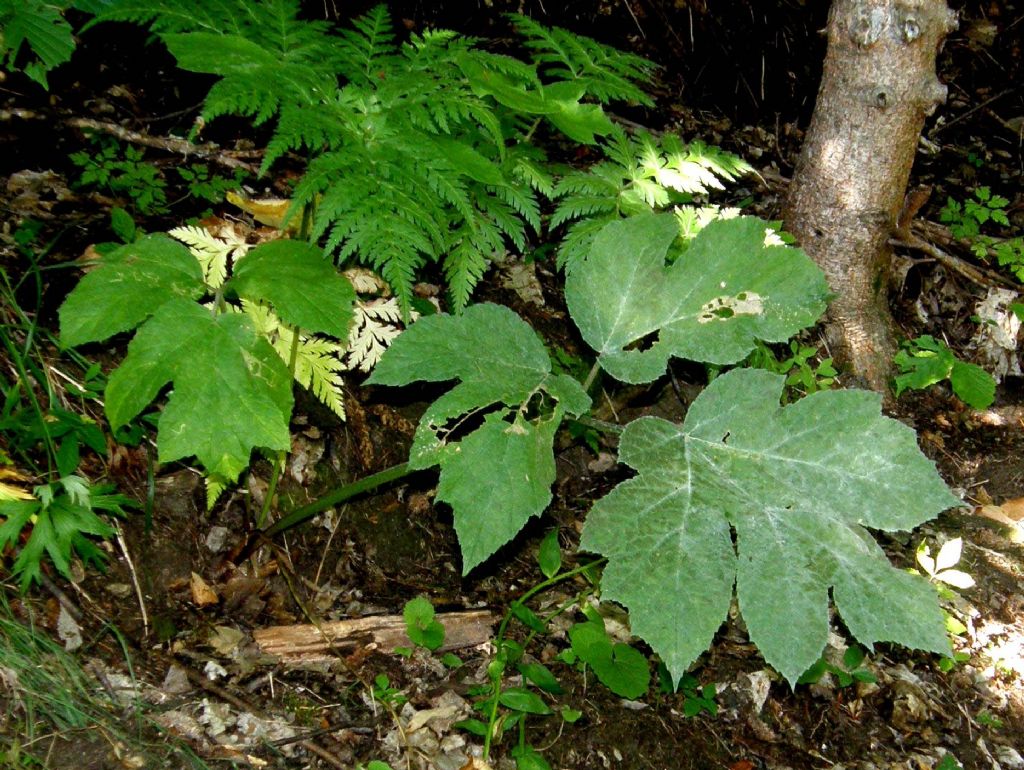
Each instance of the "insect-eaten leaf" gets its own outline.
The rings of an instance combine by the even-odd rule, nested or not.
[[[585,340],[598,352],[600,365],[612,376],[630,383],[649,382],[662,375],[671,356],[719,364],[737,363],[750,353],[756,341],[781,342],[816,322],[825,309],[828,290],[822,271],[799,249],[765,244],[769,223],[750,217],[713,221],[698,233],[682,256],[670,264],[665,263],[680,232],[677,220],[670,214],[644,214],[607,224],[596,236],[587,258],[567,276],[565,293],[569,309]]]
[[[466,574],[516,535],[531,517],[540,514],[550,501],[555,471],[552,442],[564,413],[581,414],[591,402],[580,384],[570,376],[553,374],[548,353],[536,333],[509,308],[479,303],[458,316],[435,315],[420,319],[394,341],[375,369],[367,384],[404,385],[418,380],[437,381],[460,379],[459,383],[430,406],[421,419],[410,455],[410,466],[420,469],[441,464],[438,498],[452,506]],[[540,416],[528,420],[521,409],[533,400],[544,408]]]
[[[759,370],[741,369],[720,376],[694,401],[682,426],[649,416],[627,425],[620,442],[620,460],[639,472],[596,503],[586,522],[580,548],[607,555],[602,596],[629,607],[633,631],[648,642],[677,680],[708,646],[729,610],[734,585],[752,641],[792,685],[821,655],[828,636],[829,589],[848,629],[865,647],[884,640],[947,655],[951,654],[934,588],[921,578],[895,569],[865,527],[886,531],[908,530],[959,503],[918,448],[912,430],[881,415],[878,395],[860,391],[819,392],[785,408],[778,406],[785,378]]]

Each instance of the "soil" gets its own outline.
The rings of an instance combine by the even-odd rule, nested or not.
[[[245,485],[207,511],[202,479],[192,467],[155,465],[152,447],[120,447],[94,468],[152,509],[123,521],[123,543],[112,542],[107,573],[86,572],[75,585],[46,581],[78,613],[85,635],[99,639],[84,655],[105,680],[126,673],[126,648],[142,698],[155,704],[160,726],[213,766],[346,767],[383,759],[393,767],[482,768],[469,759],[481,740],[451,726],[470,715],[475,689],[486,683],[492,645],[455,650],[462,663],[449,667],[419,649],[408,657],[362,646],[324,662],[293,666],[266,658],[252,640],[252,631],[277,625],[399,613],[410,598],[426,595],[439,611],[489,608],[500,618],[513,600],[541,580],[535,556],[540,539],[555,526],[568,564],[586,563],[575,547],[585,513],[627,473],[610,461],[615,443],[603,438],[599,454],[567,437],[559,439],[554,500],[547,514],[469,577],[462,577],[451,513],[434,502],[436,475],[425,472],[348,503],[276,539],[239,566],[231,560],[251,532],[271,475],[268,462],[257,460]],[[895,565],[912,569],[918,544],[964,538],[961,568],[974,577],[975,586],[950,594],[943,606],[966,627],[953,641],[963,660],[946,671],[936,657],[879,644],[864,662],[875,681],[842,682],[836,674],[792,689],[763,662],[738,616],[732,617],[691,671],[701,686],[715,684],[715,713],[686,714],[692,694],[653,691],[638,700],[621,699],[577,668],[557,662],[574,609],[547,637],[531,639],[528,653],[554,669],[564,690],[548,701],[582,712],[573,725],[556,716],[528,716],[526,735],[553,768],[673,769],[680,768],[936,768],[948,751],[966,768],[1024,768],[1024,548],[1006,528],[978,514],[979,507],[1024,497],[1024,405],[1021,378],[1006,377],[987,413],[969,410],[942,385],[900,397],[893,415],[917,430],[921,447],[966,503],[910,534],[878,537]],[[586,13],[538,17],[675,64],[661,76],[658,111],[629,119],[718,143],[754,160],[766,181],[732,193],[754,196],[758,214],[773,217],[812,105],[821,55],[822,11],[782,2],[766,16],[744,1],[736,25],[699,3],[596,4]],[[3,91],[4,110],[27,110],[33,118],[3,113],[4,174],[49,172],[27,202],[10,183],[4,196],[7,235],[28,218],[43,221],[48,266],[75,260],[92,243],[108,238],[110,200],[74,188],[75,170],[66,158],[86,142],[66,121],[78,116],[110,120],[158,136],[188,127],[204,94],[205,79],[184,77],[142,37],[88,34],[71,73],[54,73],[50,99],[13,77]],[[960,199],[980,183],[1018,196],[1010,208],[1021,224],[1022,143],[992,122],[1024,115],[1024,94],[1017,90],[988,103],[1009,84],[1021,83],[1020,10],[1008,3],[963,8],[964,20],[943,54],[940,73],[951,86],[952,101],[925,128],[939,150],[921,157],[911,184],[935,187],[919,217],[935,222],[947,195]],[[347,397],[347,423],[300,397],[293,426],[293,454],[271,510],[283,514],[345,483],[404,461],[417,417],[437,391],[409,389],[402,396],[353,383]],[[893,303],[906,336],[933,333],[968,360],[974,303],[986,290],[914,254],[896,254]],[[537,306],[503,286],[497,269],[474,298],[510,305],[551,341],[573,352],[585,349],[564,315],[559,278],[541,264],[535,269],[545,303]],[[676,362],[670,377],[642,389],[606,388],[622,420],[648,413],[679,420],[706,380],[704,370]],[[84,736],[56,738],[47,761],[54,768],[117,768],[130,766],[116,746]],[[38,321],[54,329],[56,308],[79,274],[61,269],[43,289]],[[458,28],[455,6],[408,3],[394,12],[414,29],[436,18]],[[227,146],[261,146],[242,124],[223,120],[208,137]],[[582,577],[542,595],[547,609],[569,601],[587,585]],[[54,598],[42,590],[24,600],[55,626]],[[513,767],[514,729],[491,754],[494,767]],[[144,227],[157,231],[192,214],[186,202]],[[120,343],[85,351],[109,368],[124,354]],[[381,674],[408,699],[403,705],[371,692]],[[11,275],[27,268],[23,258],[8,248],[1,263]],[[743,40],[766,23],[776,33],[747,50]],[[426,726],[409,730],[409,719],[432,708],[439,712]],[[846,635],[837,617],[832,660],[841,658]],[[153,151],[156,162],[170,169],[179,159]],[[18,301],[34,307],[33,287],[26,286]],[[120,630],[123,646],[103,631],[110,622]],[[985,23],[997,27],[996,41],[985,44]],[[967,161],[967,152],[982,152],[983,167]],[[767,74],[758,86],[756,51]]]

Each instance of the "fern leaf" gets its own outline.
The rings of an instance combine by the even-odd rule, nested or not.
[[[655,70],[655,65],[644,58],[615,49],[558,27],[544,27],[528,17],[518,14],[510,14],[514,27],[525,39],[525,45],[534,51],[534,58],[548,77],[572,82],[584,88],[586,94],[604,104],[617,100],[627,101],[649,106],[653,106],[653,101],[638,84],[647,83]]]
[[[282,326],[273,345],[279,356],[287,363],[291,362],[293,346],[295,351],[295,361],[294,378],[301,386],[307,389],[319,400],[340,418],[345,420],[342,371],[344,367],[340,357],[345,353],[343,347],[335,341],[320,337],[307,337],[300,335],[296,344],[294,331],[286,327]]]
[[[382,60],[395,54],[394,36],[390,16],[385,5],[380,4],[352,22],[352,28],[344,30],[339,35],[338,51],[340,59],[339,71],[351,82],[363,84],[371,84],[374,76],[374,70],[378,68]]]
[[[619,218],[615,213],[597,216],[579,221],[569,227],[560,245],[557,255],[556,263],[559,268],[564,269],[567,275],[587,257],[594,239],[599,231],[607,224]]]
[[[468,305],[472,292],[489,265],[489,260],[471,234],[463,231],[462,236],[446,254],[443,268],[454,313],[461,313]]]
[[[357,303],[355,310],[355,321],[350,334],[345,359],[346,368],[370,372],[390,345],[404,329],[402,311],[396,299],[392,298]],[[410,314],[410,320],[414,320],[419,315],[414,312]]]
[[[169,235],[185,244],[202,267],[204,280],[212,289],[220,288],[226,279],[229,258],[236,260],[246,254],[251,247],[237,236],[233,239],[216,237],[205,228],[194,226],[182,226],[168,231]]]
[[[489,188],[491,192],[512,208],[513,211],[533,228],[534,232],[539,233],[541,229],[540,208],[536,197],[529,187],[518,187],[509,185],[505,186]],[[515,229],[522,231],[522,223],[519,222]],[[512,238],[512,232],[506,228],[507,234]],[[516,244],[522,250],[522,245]]]

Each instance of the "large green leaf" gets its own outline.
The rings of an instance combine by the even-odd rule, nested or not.
[[[307,332],[323,332],[346,341],[353,316],[352,307],[356,298],[353,286],[324,256],[320,249],[302,241],[282,239],[268,242],[253,249],[235,267],[233,279],[226,285],[247,300],[269,302],[284,321]]]
[[[115,334],[132,329],[148,317],[167,300],[176,297],[198,299],[205,291],[200,265],[186,247],[164,235],[149,235],[137,242],[120,247],[105,256],[98,267],[85,275],[60,308],[61,344],[68,347],[105,339]]]
[[[463,560],[463,575],[467,573],[515,536],[532,516],[540,514],[550,502],[555,473],[553,438],[561,418],[560,414],[535,423],[518,418],[506,422],[504,412],[487,415],[483,425],[460,442],[457,451],[443,459],[437,498],[451,505]]]
[[[580,384],[567,375],[553,375],[548,354],[534,331],[511,310],[498,305],[478,304],[458,316],[432,316],[421,319],[396,339],[374,370],[368,384],[402,385],[421,380],[434,381],[461,380],[455,387],[432,403],[421,419],[410,455],[410,465],[416,469],[441,464],[438,497],[452,506],[466,573],[515,536],[532,515],[539,515],[549,503],[555,474],[552,440],[564,413],[581,414],[591,402]],[[530,420],[523,417],[529,405],[544,406],[545,416]],[[558,402],[556,407],[541,398],[544,394]]]
[[[748,217],[711,222],[691,242],[686,252],[670,265],[665,263],[679,227],[672,214],[647,214],[609,223],[597,234],[587,259],[566,277],[566,300],[573,318],[586,341],[599,353],[601,366],[613,376],[627,382],[649,382],[664,373],[670,355],[723,365],[740,361],[754,348],[754,340],[783,341],[816,321],[824,311],[828,289],[822,272],[800,249],[765,245],[766,222]]]
[[[470,307],[460,316],[436,315],[421,319],[396,339],[376,367],[367,384],[404,385],[417,381],[444,381],[456,379],[462,381],[431,405],[421,419],[410,457],[410,464],[416,468],[427,468],[437,463],[453,449],[448,437],[464,417],[497,404],[517,406],[542,391],[558,400],[567,412],[578,416],[589,408],[590,400],[578,382],[566,375],[553,375],[549,357],[543,343],[531,327],[512,311],[502,306],[482,303]]]
[[[174,387],[159,421],[158,448],[161,463],[195,455],[210,474],[219,474],[232,482],[247,465],[253,447],[287,450],[290,446],[289,421],[292,406],[291,377],[284,363],[265,339],[256,334],[248,317],[239,313],[216,316],[196,303],[177,298],[163,304],[137,333],[121,366],[111,374],[106,391],[106,410],[113,430],[129,421],[151,402],[165,385],[172,382]]]
[[[739,603],[752,640],[791,684],[820,656],[827,640],[829,589],[848,630],[867,647],[880,640],[947,654],[949,647],[934,589],[925,580],[894,569],[865,527],[886,531],[908,530],[958,503],[917,447],[913,430],[881,415],[878,395],[862,391],[821,392],[781,409],[779,403],[785,378],[758,370],[734,370],[716,379],[693,403],[682,425],[646,417],[629,424],[622,435],[619,459],[639,472],[596,503],[584,528],[581,547],[608,556],[601,594],[630,608],[634,632],[649,642],[677,680],[707,646],[728,613],[734,579]]]

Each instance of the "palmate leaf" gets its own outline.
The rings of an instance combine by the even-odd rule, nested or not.
[[[121,366],[111,374],[106,391],[106,411],[113,430],[127,423],[149,404],[166,384],[173,383],[174,389],[159,420],[158,449],[161,463],[195,455],[208,472],[233,482],[247,465],[253,447],[286,450],[290,447],[289,420],[292,406],[291,379],[288,369],[267,341],[254,330],[251,320],[243,314],[212,315],[208,310],[190,301],[174,299],[165,302],[138,331]]]
[[[309,332],[322,332],[346,340],[353,317],[352,307],[356,298],[351,282],[337,271],[318,248],[302,241],[282,239],[268,242],[255,248],[236,264],[232,280],[224,287],[251,301],[266,301],[272,304],[277,315],[285,322]]]
[[[767,222],[748,217],[712,222],[691,241],[684,255],[667,266],[668,251],[680,233],[675,217],[669,213],[637,216],[607,224],[596,236],[587,258],[566,277],[566,299],[572,316],[589,345],[598,352],[600,365],[612,376],[631,383],[648,382],[663,374],[670,355],[722,365],[741,361],[753,348],[755,339],[772,342],[784,341],[801,329],[813,324],[824,311],[828,288],[821,270],[799,249],[765,245]],[[634,348],[652,336],[657,338],[644,350]]]
[[[893,568],[865,527],[886,531],[908,530],[960,502],[944,486],[932,463],[919,452],[911,429],[881,415],[878,395],[862,391],[819,392],[785,408],[778,407],[785,378],[759,370],[742,369],[718,377],[694,402],[681,426],[656,418],[643,418],[628,425],[622,435],[619,459],[639,472],[596,503],[585,526],[580,547],[608,556],[602,594],[629,607],[633,629],[662,657],[676,681],[708,645],[727,614],[735,582],[740,608],[754,643],[791,684],[820,656],[827,640],[829,589],[846,627],[866,647],[883,640],[949,655],[949,646],[934,589],[925,580]]]
[[[85,275],[60,308],[61,344],[68,347],[105,339],[115,334],[132,329],[146,319],[164,302],[173,297],[197,300],[206,291],[200,265],[186,247],[163,235],[149,235],[137,242],[120,247],[104,256],[99,266]]]
[[[9,0],[0,4],[0,61],[6,60],[6,67],[16,66],[23,44],[27,44],[34,56],[23,68],[24,73],[44,87],[48,88],[47,75],[50,70],[68,61],[75,49],[75,42],[70,24],[61,15],[60,6],[38,0]]]
[[[550,360],[541,340],[531,328],[510,309],[490,304],[477,304],[458,316],[435,315],[420,319],[395,340],[376,367],[367,384],[405,385],[417,381],[461,380],[427,409],[419,423],[409,462],[414,469],[440,464],[439,497],[452,505],[466,573],[508,542],[532,516],[540,514],[551,500],[550,486],[554,479],[553,436],[564,413],[581,414],[591,403],[583,388],[570,376],[552,374]],[[543,394],[557,401],[557,406],[536,420],[524,419],[522,406]],[[483,424],[462,438],[458,433],[467,429],[466,422],[482,416]]]

